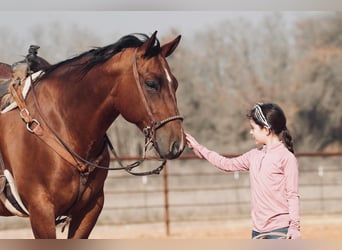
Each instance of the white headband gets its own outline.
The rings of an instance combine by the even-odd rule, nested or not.
[[[263,105],[258,103],[259,104],[256,104],[254,108],[255,110],[255,116],[257,119],[259,121],[267,128],[271,129],[271,127],[263,113],[261,108],[260,105]]]

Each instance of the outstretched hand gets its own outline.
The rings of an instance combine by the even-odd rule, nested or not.
[[[197,142],[195,138],[190,135],[189,133],[185,133],[186,137],[186,141],[189,148],[193,150],[193,151],[199,158],[203,158],[203,155],[200,153],[199,148],[201,145]]]
[[[199,144],[194,137],[192,137],[189,133],[185,133],[186,137],[187,144],[190,149],[192,149],[198,145],[199,145]]]

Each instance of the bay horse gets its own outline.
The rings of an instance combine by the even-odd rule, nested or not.
[[[88,238],[101,212],[104,202],[104,184],[108,172],[110,160],[106,131],[118,116],[122,115],[127,121],[135,124],[149,139],[161,158],[165,160],[177,158],[185,148],[184,132],[182,121],[177,105],[176,94],[178,83],[165,58],[173,53],[180,41],[180,35],[170,42],[161,45],[154,32],[150,37],[144,34],[133,34],[124,36],[111,45],[92,49],[74,57],[50,66],[32,84],[24,103],[25,109],[18,108],[0,115],[0,147],[5,168],[12,174],[19,195],[28,213],[34,238],[56,238],[56,219],[62,216],[69,216],[68,238]],[[0,201],[0,215],[5,216],[13,215]],[[28,121],[21,117],[22,113],[34,119]]]

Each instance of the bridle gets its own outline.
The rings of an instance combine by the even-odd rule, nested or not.
[[[122,161],[116,152],[107,134],[105,135],[104,140],[121,167],[105,167],[89,161],[79,155],[67,145],[67,144],[58,134],[48,121],[47,117],[42,112],[35,91],[32,75],[30,74],[33,97],[37,110],[39,114],[55,138],[58,143],[45,142],[70,163],[79,168],[80,165],[84,165],[96,168],[108,170],[124,170],[133,175],[139,176],[155,174],[159,174],[163,169],[166,163],[167,159],[161,159],[162,162],[160,166],[153,170],[146,172],[132,172],[133,169],[139,166],[147,159],[146,154],[149,147],[155,147],[156,134],[156,130],[168,123],[175,120],[179,120],[183,121],[183,117],[179,115],[172,116],[162,120],[163,121],[156,122],[153,116],[149,105],[148,104],[147,99],[144,93],[137,68],[136,54],[137,50],[136,48],[133,57],[133,73],[139,94],[144,105],[148,116],[149,116],[150,124],[142,129],[145,137],[145,142],[143,155],[141,159],[131,164],[124,165]],[[40,137],[44,134],[39,122],[35,119],[32,119],[29,114],[25,105],[23,109],[28,112],[28,119],[23,119],[27,126],[28,131],[35,134]],[[169,83],[169,87],[171,91],[171,87]],[[175,97],[173,95],[174,100],[175,102]],[[64,150],[66,152],[60,152]]]
[[[139,73],[137,69],[137,61],[136,57],[137,49],[136,47],[133,57],[133,73],[137,87],[140,96],[150,121],[150,125],[143,128],[143,132],[145,136],[145,139],[152,140],[153,145],[155,142],[155,138],[156,130],[160,128],[166,124],[167,123],[175,120],[179,120],[183,121],[183,117],[179,115],[177,115],[170,117],[158,122],[156,122],[153,116],[149,105],[148,104],[147,99],[142,88],[142,85],[140,79]],[[170,84],[168,84],[170,92],[172,93]],[[175,103],[175,98],[173,95],[173,100]]]

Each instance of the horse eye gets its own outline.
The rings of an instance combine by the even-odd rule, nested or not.
[[[159,81],[151,80],[147,80],[145,83],[148,88],[154,91],[159,91],[160,87],[159,83],[157,82]]]

